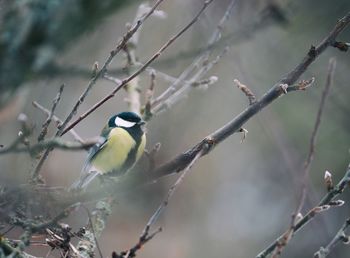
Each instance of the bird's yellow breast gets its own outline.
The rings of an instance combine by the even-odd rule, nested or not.
[[[106,144],[103,148],[95,157],[91,162],[92,165],[97,169],[98,169],[101,174],[114,171],[120,170],[127,158],[130,151],[135,147],[136,143],[135,141],[125,129],[119,128],[113,128],[110,133]]]

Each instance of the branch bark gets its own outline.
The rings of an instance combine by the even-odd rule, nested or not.
[[[303,88],[295,86],[291,87],[299,78],[314,61],[321,54],[330,46],[334,43],[336,38],[346,27],[350,22],[350,11],[348,14],[338,21],[332,31],[322,41],[317,47],[312,46],[301,62],[283,78],[281,79],[267,92],[255,103],[251,105],[225,125],[205,138],[195,146],[183,153],[178,155],[170,161],[160,166],[152,172],[152,178],[158,178],[181,170],[188,165],[201,148],[199,147],[208,142],[211,147],[204,155],[208,154],[214,147],[239,130],[248,120],[285,93],[286,92],[303,89]],[[283,89],[282,85],[288,85],[288,89]]]
[[[317,47],[312,46],[304,58],[296,67],[280,80],[256,102],[248,107],[226,124],[208,136],[191,148],[184,152],[177,155],[169,161],[146,173],[142,173],[136,177],[134,176],[127,177],[125,180],[121,180],[117,187],[111,187],[110,192],[118,193],[130,191],[136,186],[143,185],[147,182],[153,182],[161,178],[183,170],[203,148],[206,143],[209,147],[205,151],[201,152],[201,156],[208,154],[216,146],[222,142],[234,133],[240,130],[245,123],[252,117],[262,110],[278,98],[286,93],[305,90],[313,83],[314,79],[308,80],[302,80],[294,84],[316,58],[326,50],[326,48],[332,45],[336,38],[346,27],[350,22],[350,12],[338,21],[327,37],[326,36]],[[77,195],[73,197],[76,201],[93,200],[105,197],[105,193],[93,191],[94,192],[87,192],[81,195]]]

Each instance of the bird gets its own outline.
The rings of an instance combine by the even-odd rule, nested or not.
[[[94,178],[98,175],[106,175],[112,177],[118,177],[130,171],[143,154],[146,144],[146,137],[144,128],[145,122],[139,115],[133,112],[122,112],[112,116],[102,130],[100,137],[101,140],[90,149],[87,159],[83,168],[79,179],[71,186],[70,190],[80,190],[85,189]]]

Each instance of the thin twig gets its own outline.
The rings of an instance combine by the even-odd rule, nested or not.
[[[81,115],[64,130],[61,135],[65,134],[98,108],[110,99],[114,97],[116,93],[128,83],[142,72],[155,60],[177,39],[185,32],[195,23],[196,23],[199,17],[213,0],[208,0],[204,2],[202,7],[195,17],[182,29],[176,34],[169,39],[169,41],[164,44],[147,62],[131,75],[125,79],[122,80],[121,84],[114,88],[112,92],[107,95],[102,99],[91,107],[88,111]]]
[[[185,177],[190,170],[194,164],[201,156],[201,152],[207,151],[205,149],[210,147],[203,144],[203,148],[184,169],[182,173],[176,181],[170,188],[165,198],[157,209],[152,216],[151,216],[139,238],[139,240],[133,247],[126,251],[125,251],[118,255],[116,252],[113,252],[112,257],[117,258],[126,258],[135,257],[137,251],[141,249],[144,245],[146,243],[154,237],[158,233],[163,230],[160,228],[152,233],[150,233],[150,230],[164,210],[168,204],[171,198],[180,184],[182,183]]]
[[[345,188],[349,187],[350,179],[350,164],[349,164],[345,173],[343,177],[336,186],[323,197],[319,203],[315,208],[312,209],[295,224],[294,229],[294,234],[297,232],[314,218],[316,214],[320,213],[316,211],[320,210],[317,207],[321,207],[321,211],[326,205],[328,205],[333,202],[333,200],[341,194],[342,194],[345,189]],[[288,234],[288,230],[280,236],[277,239],[261,252],[257,255],[257,258],[264,258],[266,257],[275,250],[276,246],[282,241],[286,234]]]
[[[293,236],[294,230],[296,223],[296,215],[300,213],[302,208],[304,204],[307,193],[307,185],[311,164],[313,160],[315,152],[316,139],[317,135],[319,129],[324,108],[326,100],[329,94],[330,88],[333,83],[334,72],[335,68],[335,63],[336,65],[335,59],[331,58],[329,62],[328,72],[326,84],[322,95],[313,130],[311,136],[309,147],[309,151],[306,159],[304,164],[304,168],[302,174],[302,184],[301,195],[296,209],[292,216],[291,224],[285,235],[276,247],[272,255],[272,258],[278,258],[284,248],[288,243]]]
[[[342,242],[346,244],[349,244],[350,240],[349,236],[345,234],[346,229],[350,226],[350,218],[348,218],[331,241],[329,243],[326,247],[321,247],[317,253],[315,253],[314,258],[326,258],[335,247],[337,244]]]
[[[246,95],[249,101],[250,106],[251,105],[255,103],[256,102],[256,98],[252,91],[245,85],[241,83],[238,79],[235,79],[234,82],[238,88],[239,89]]]
[[[159,107],[162,106],[165,101],[183,86],[181,85],[189,76],[195,69],[199,67],[207,61],[209,57],[213,50],[213,45],[220,40],[222,31],[225,23],[230,16],[235,6],[236,0],[232,0],[227,8],[227,9],[210,38],[208,42],[207,46],[204,52],[199,55],[180,75],[175,82],[170,85],[167,90],[166,90],[152,102],[152,109],[154,109],[154,112],[158,112]]]
[[[167,89],[173,89],[167,96],[160,100],[156,106],[155,103],[152,103],[152,109],[151,111],[152,115],[156,115],[168,109],[175,103],[179,101],[180,99],[185,97],[187,92],[192,88],[195,88],[196,84],[198,84],[203,76],[204,75],[209,72],[209,71],[214,65],[218,63],[220,59],[224,56],[228,50],[226,47],[216,58],[210,61],[205,60],[201,66],[197,62],[195,68],[197,68],[197,65],[201,67],[194,73],[192,77],[185,80],[187,78],[181,78],[181,87],[174,87],[174,85],[178,85],[180,79],[182,75],[188,75],[195,71],[187,72],[187,71],[191,66],[184,71],[180,76],[177,81],[176,81]],[[216,82],[217,82],[218,78],[216,76],[212,76],[209,80],[208,86]],[[204,57],[206,53],[205,53],[200,57]]]
[[[26,220],[16,217],[9,217],[10,224],[21,227],[24,229],[28,230],[32,233],[42,232],[40,231],[44,230],[48,229],[47,228],[56,224],[61,220],[67,217],[77,206],[77,204],[74,204],[64,209],[57,215],[53,218],[47,221],[43,222],[37,222],[37,220]]]
[[[151,78],[149,87],[146,91],[145,96],[145,103],[146,103],[144,107],[143,114],[144,120],[146,120],[146,121],[150,119],[152,115],[151,110],[151,103],[153,99],[154,93],[155,83],[156,73],[153,69],[150,74],[150,78]]]
[[[106,228],[107,219],[111,213],[112,205],[112,201],[111,199],[107,200],[104,200],[97,203],[95,208],[92,212],[87,226],[78,243],[76,249],[78,252],[79,257],[91,257],[90,254],[92,254],[97,246],[96,238],[100,237],[101,233]]]
[[[88,217],[89,225],[89,226],[91,229],[92,233],[94,237],[94,240],[96,244],[96,247],[101,258],[103,258],[103,256],[102,251],[100,247],[95,233],[94,226],[92,222],[91,215],[89,209],[84,205],[82,205],[82,206],[86,212]]]
[[[114,84],[118,85],[123,81],[118,78],[111,76],[106,73],[103,75],[103,78],[114,83]]]
[[[350,13],[349,13],[338,21],[333,29],[325,39],[316,47],[312,47],[302,61],[296,67],[277,83],[254,104],[249,106],[243,111],[222,127],[218,129],[195,146],[173,158],[172,160],[160,166],[152,172],[152,178],[158,178],[173,173],[186,166],[198,152],[198,147],[209,138],[213,143],[213,147],[221,142],[241,128],[248,120],[262,110],[272,102],[285,93],[280,89],[280,84],[293,85],[309,66],[335,39],[345,28],[350,22]],[[299,90],[297,87],[288,87],[287,92]]]
[[[39,102],[33,101],[32,103],[34,107],[38,108],[40,110],[48,116],[50,115],[50,111],[38,103]],[[71,134],[75,140],[83,144],[85,143],[85,142],[79,134],[73,129],[68,132]],[[52,118],[57,124],[58,125],[62,123],[62,120],[58,117],[55,115],[53,115]]]
[[[299,64],[283,78],[279,81],[254,104],[248,107],[235,117],[233,118],[223,126],[208,136],[191,148],[177,155],[165,163],[157,167],[148,173],[144,173],[136,178],[127,178],[122,184],[118,184],[118,187],[113,186],[112,190],[115,192],[121,192],[129,190],[131,185],[136,185],[145,184],[145,182],[153,182],[162,177],[176,173],[186,167],[197,154],[203,144],[208,144],[212,147],[216,146],[225,140],[230,136],[241,129],[247,121],[284,94],[280,87],[281,83],[289,85],[293,85],[305,71],[309,66],[335,39],[345,28],[350,22],[350,12],[348,14],[338,21],[333,29],[316,48],[312,47],[312,54],[309,52]],[[105,196],[104,193],[93,191],[95,192],[85,193],[79,196],[76,196],[76,200],[97,200]],[[287,87],[287,93],[291,92],[303,90],[302,88],[293,86]],[[209,148],[209,152],[201,154],[206,156],[213,148]],[[274,242],[272,251],[275,246]]]
[[[76,113],[79,107],[83,102],[93,86],[99,78],[103,76],[107,70],[107,68],[112,61],[115,56],[124,48],[126,44],[136,32],[147,18],[153,13],[160,3],[165,0],[158,0],[154,5],[149,11],[149,12],[135,22],[135,24],[130,28],[117,45],[110,53],[109,57],[107,58],[102,67],[90,81],[82,94],[74,106],[72,110],[64,121],[60,127],[60,132],[59,136],[63,135],[72,128],[66,129],[65,128],[70,121]]]
[[[32,155],[36,154],[44,150],[57,148],[58,149],[75,151],[78,150],[86,150],[93,146],[94,145],[100,141],[97,139],[86,140],[83,144],[81,143],[73,142],[64,140],[58,137],[48,140],[39,142],[36,144],[29,146],[18,146],[10,145],[9,147],[5,147],[0,149],[0,154],[18,153],[25,152],[29,153]]]
[[[50,124],[53,119],[54,113],[59,102],[61,98],[63,91],[65,85],[63,83],[60,87],[58,92],[54,100],[53,99],[53,104],[47,118],[45,122],[43,123],[41,132],[39,134],[38,138],[38,142],[43,141],[46,135]]]
[[[98,79],[104,75],[107,70],[107,68],[112,61],[115,56],[123,49],[128,41],[134,34],[139,28],[142,24],[155,10],[160,3],[165,0],[158,0],[145,16],[141,17],[127,32],[120,41],[115,48],[111,51],[109,56],[104,63],[102,67],[98,72],[94,71],[95,74],[88,84],[84,91],[80,96],[78,100],[73,107],[71,111],[66,118],[60,125],[54,137],[62,136],[75,126],[69,126],[66,128],[68,124],[76,113],[81,104],[83,103],[86,97]],[[42,155],[34,169],[31,176],[31,181],[35,182],[39,180],[39,172],[52,149],[47,149]],[[94,67],[97,68],[97,64],[95,63]]]
[[[153,170],[155,166],[156,162],[156,156],[160,149],[161,145],[161,143],[159,142],[157,143],[156,143],[150,151],[145,150],[145,154],[148,158],[149,163],[149,167],[148,170]]]
[[[178,186],[181,184],[185,177],[188,172],[196,161],[200,158],[203,153],[207,152],[210,147],[210,146],[204,144],[201,149],[192,160],[184,169],[181,175],[172,186],[169,190],[167,195],[165,199],[152,216],[146,225],[145,230],[144,228],[144,233],[149,231],[149,228],[155,223],[162,212],[168,204],[168,203],[170,199],[173,195]]]
[[[250,39],[259,32],[269,27],[284,24],[278,17],[282,16],[270,15],[269,12],[262,11],[257,16],[251,17],[247,23],[240,26],[238,30],[234,30],[223,36],[209,48],[208,45],[178,52],[155,62],[158,67],[173,66],[178,60],[191,60],[205,51],[212,48],[219,49],[228,45],[237,45],[245,42]],[[46,71],[42,71],[51,76],[65,76],[89,78],[91,77],[91,69],[85,69],[81,67],[73,66],[60,66],[57,64],[51,64]],[[124,74],[123,67],[113,69],[109,69],[108,72],[114,75],[118,75]],[[284,10],[279,7],[280,11],[279,12],[283,14]]]

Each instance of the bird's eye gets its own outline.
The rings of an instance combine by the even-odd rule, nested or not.
[[[124,127],[128,128],[132,127],[137,123],[133,122],[127,121],[119,117],[116,117],[115,121],[115,125],[119,127]]]

